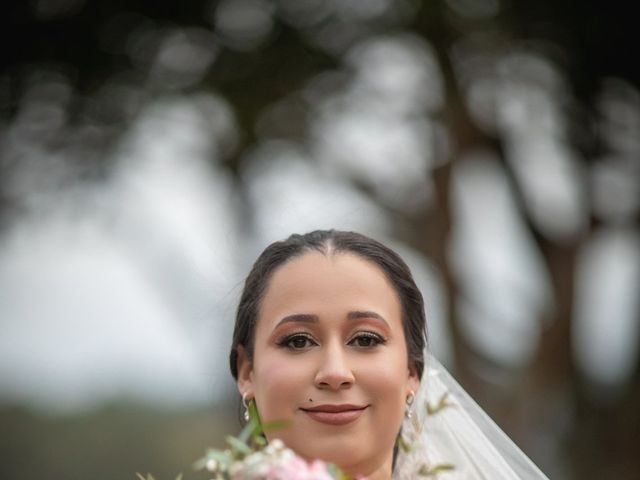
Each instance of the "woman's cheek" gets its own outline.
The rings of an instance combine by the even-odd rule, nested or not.
[[[398,358],[394,355],[381,356],[374,358],[361,358],[358,364],[358,369],[363,380],[366,379],[375,381],[381,384],[396,384],[403,381],[403,377],[398,372],[406,370],[408,375],[407,361],[403,358]]]
[[[261,396],[270,405],[265,405],[269,410],[273,410],[271,403],[274,402],[283,407],[287,404],[283,401],[289,399],[296,402],[313,383],[313,374],[304,360],[298,358],[293,360],[282,355],[274,355],[267,361],[260,363],[260,369],[255,372],[255,378],[258,388],[256,393]]]

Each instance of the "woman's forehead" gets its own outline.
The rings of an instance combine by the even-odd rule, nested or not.
[[[327,256],[319,252],[308,252],[289,261],[274,272],[268,284],[260,305],[259,318],[273,319],[275,317],[297,313],[314,314],[325,312],[343,313],[344,309],[369,310],[382,310],[387,316],[400,317],[400,302],[393,286],[380,267],[373,262],[351,253],[335,253]]]
[[[283,265],[274,272],[267,286],[264,297],[285,289],[319,291],[346,284],[355,287],[383,290],[395,294],[395,289],[379,266],[374,263],[355,254],[339,252],[326,255],[319,252],[312,251],[292,259]]]

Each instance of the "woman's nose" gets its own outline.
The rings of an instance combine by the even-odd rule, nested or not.
[[[337,390],[350,387],[354,383],[355,378],[348,360],[348,355],[341,346],[333,345],[335,346],[328,345],[325,349],[324,355],[321,357],[314,381],[316,387],[323,389],[328,389]]]

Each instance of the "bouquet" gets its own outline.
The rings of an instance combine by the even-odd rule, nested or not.
[[[281,421],[261,423],[254,403],[249,403],[249,421],[237,437],[227,436],[228,449],[208,449],[203,457],[195,462],[194,468],[208,471],[212,476],[212,480],[367,480],[363,475],[354,479],[335,465],[319,460],[307,461],[285,446],[281,440],[275,439],[267,443],[265,432],[285,427],[288,423]],[[402,453],[409,454],[416,446],[416,439],[421,435],[422,426],[416,417],[409,419],[412,427],[408,438],[399,437],[397,446]],[[439,473],[453,470],[453,464],[439,464],[430,466],[421,462],[413,470],[415,474],[414,478],[437,478]],[[426,414],[430,416],[449,406],[446,393],[435,406],[426,402]],[[155,480],[151,473],[145,477],[138,473],[138,480]],[[181,473],[175,480],[182,480]]]
[[[224,452],[210,450],[205,458],[204,467],[215,475],[214,479],[245,480],[326,480],[345,479],[349,478],[333,465],[317,460],[310,463],[298,456],[290,449],[286,447],[280,440],[276,439],[261,450],[253,451],[240,458],[232,458],[234,454],[232,449]]]
[[[293,451],[285,446],[281,440],[275,439],[267,444],[265,432],[285,427],[287,423],[281,421],[262,424],[258,419],[258,414],[255,408],[255,404],[249,404],[250,420],[237,437],[227,436],[228,449],[208,449],[204,457],[195,462],[194,467],[199,470],[206,470],[212,474],[213,480],[348,480],[352,479],[335,465],[318,460],[308,462]],[[138,480],[156,480],[150,473],[145,477],[138,473]],[[175,479],[182,480],[182,473]],[[366,480],[363,476],[357,480]]]
[[[267,444],[264,434],[269,431],[285,427],[287,422],[278,421],[262,424],[259,420],[258,413],[254,403],[249,403],[249,421],[238,437],[231,436],[227,437],[228,448],[224,450],[209,449],[204,457],[197,461],[195,465],[197,469],[205,469],[212,473],[216,480],[346,480],[350,478],[336,466],[319,460],[315,460],[309,463],[283,444],[281,440],[275,439]]]

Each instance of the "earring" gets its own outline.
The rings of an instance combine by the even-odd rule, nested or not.
[[[411,419],[413,415],[412,405],[413,405],[415,399],[415,395],[412,389],[410,392],[407,396],[406,399],[406,403],[407,407],[405,411],[405,415],[407,419]]]
[[[242,405],[244,409],[243,416],[244,419],[247,423],[250,419],[250,415],[248,406],[247,401],[247,394],[245,391],[242,395]]]

